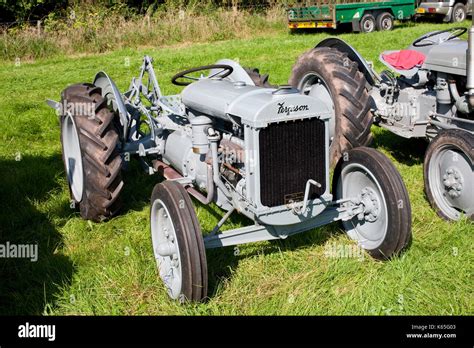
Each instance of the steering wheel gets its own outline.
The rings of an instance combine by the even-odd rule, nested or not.
[[[419,38],[412,43],[412,46],[417,47],[422,47],[440,44],[449,40],[451,40],[460,36],[464,34],[467,30],[466,28],[460,27],[457,27],[449,29],[434,32],[426,34],[423,36]],[[445,38],[438,41],[430,40],[426,40],[434,36],[436,36],[443,33],[449,33],[447,32],[452,32],[450,35]],[[425,43],[422,42],[425,41]]]
[[[228,65],[220,64],[216,64],[218,65],[213,65],[203,66],[183,71],[173,76],[171,81],[174,85],[183,86],[189,86],[192,82],[201,80],[202,78],[211,79],[216,77],[223,78],[228,77],[234,70],[232,66]],[[202,71],[212,70],[216,70],[218,69],[219,71],[209,76],[205,77],[202,74],[200,77],[188,76],[190,74]],[[192,81],[179,81],[179,79],[187,79]]]

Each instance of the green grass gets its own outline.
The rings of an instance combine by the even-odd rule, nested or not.
[[[474,314],[472,285],[474,260],[472,224],[466,221],[450,223],[441,220],[429,206],[423,192],[422,160],[426,144],[422,141],[402,139],[374,126],[375,146],[389,156],[403,176],[411,198],[413,217],[413,241],[411,247],[400,257],[388,262],[376,262],[366,255],[362,260],[355,258],[329,258],[324,255],[325,248],[333,243],[344,245],[351,243],[336,223],[280,242],[265,242],[241,246],[239,256],[234,256],[234,248],[207,251],[211,296],[207,303],[196,305],[179,305],[169,299],[157,275],[150,242],[148,214],[149,197],[157,178],[145,175],[135,166],[125,174],[125,208],[121,215],[107,223],[97,224],[84,221],[70,207],[60,150],[58,121],[54,113],[44,102],[46,98],[58,99],[62,89],[75,82],[91,81],[97,71],[106,69],[123,91],[137,72],[144,54],[153,55],[158,76],[165,93],[177,93],[181,90],[169,82],[173,74],[186,68],[211,63],[223,57],[238,59],[244,66],[254,66],[271,75],[271,82],[285,84],[296,58],[328,35],[336,34],[354,46],[380,70],[380,63],[376,63],[380,51],[403,48],[422,33],[447,27],[445,24],[406,24],[389,33],[375,33],[368,35],[330,32],[296,35],[280,32],[267,37],[144,50],[120,50],[107,54],[76,57],[62,57],[22,64],[17,67],[12,63],[0,63],[1,92],[0,97],[0,240],[18,243],[39,242],[39,262],[4,260],[0,264],[0,314],[109,314],[150,315],[167,314],[264,315],[282,314],[295,315],[445,315]],[[197,211],[204,233],[208,233],[223,214],[218,208],[198,206]],[[226,228],[236,227],[250,222],[233,215]],[[21,153],[21,161],[15,159]]]

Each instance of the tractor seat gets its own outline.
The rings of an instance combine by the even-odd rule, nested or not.
[[[398,51],[385,51],[380,55],[379,60],[390,69],[398,73],[399,74],[409,78],[417,74],[418,70],[423,64],[426,58],[424,54],[418,51],[414,50],[400,50]]]

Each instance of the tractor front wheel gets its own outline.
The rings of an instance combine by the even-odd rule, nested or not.
[[[406,187],[398,171],[386,156],[372,148],[360,147],[350,151],[345,158],[341,158],[334,172],[333,185],[333,192],[337,199],[350,199],[352,200],[341,205],[347,209],[351,210],[355,201],[364,209],[351,219],[343,222],[343,226],[350,238],[358,242],[359,246],[364,249],[374,258],[384,260],[396,255],[408,245],[411,239],[411,206]]]
[[[206,254],[200,227],[190,198],[183,186],[176,182],[166,181],[156,185],[152,193],[150,218],[151,222],[151,231],[153,250],[161,278],[170,297],[182,303],[191,301],[198,302],[206,298],[208,282]]]

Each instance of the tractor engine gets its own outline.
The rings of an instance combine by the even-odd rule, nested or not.
[[[374,104],[372,107],[374,115],[384,120],[388,126],[395,126],[410,129],[418,122],[425,119],[430,113],[434,113],[442,108],[446,104],[437,96],[437,90],[436,81],[429,80],[427,76],[423,75],[416,83],[410,83],[403,78],[396,78],[390,71],[384,71],[381,75],[381,81],[377,91],[371,94]],[[441,96],[441,89],[438,93]]]
[[[384,71],[381,75],[381,82],[372,94],[373,103],[372,107],[374,116],[383,120],[382,126],[402,136],[411,137],[422,137],[430,130],[426,127],[428,119],[433,115],[437,115],[442,118],[442,122],[447,122],[456,123],[455,116],[464,119],[472,119],[472,109],[469,104],[469,97],[465,87],[466,78],[462,76],[451,75],[441,72],[431,72],[428,77],[426,71],[421,71],[418,75],[418,79],[415,84],[403,77],[395,78],[390,72]],[[472,129],[472,124],[463,124],[463,128]],[[429,133],[429,137],[434,136]]]
[[[309,201],[313,217],[325,209],[324,203],[332,198],[329,193],[328,121],[331,116],[328,106],[318,98],[301,95],[299,91],[290,87],[272,88],[263,88],[222,79],[203,79],[190,85],[182,91],[181,100],[186,109],[188,121],[184,126],[172,132],[164,131],[162,161],[180,173],[192,186],[190,193],[199,197],[195,189],[206,192],[217,205],[226,210],[234,209],[265,224],[284,225],[301,222],[297,212],[305,197],[305,188],[309,187]],[[316,185],[307,182],[314,181]]]

